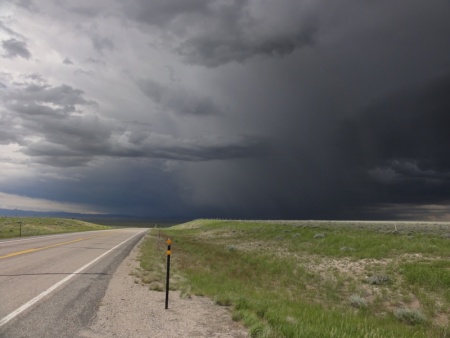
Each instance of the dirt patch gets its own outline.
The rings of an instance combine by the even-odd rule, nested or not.
[[[448,327],[449,325],[449,318],[447,314],[443,313],[438,313],[440,314],[437,314],[435,319],[434,322],[437,325],[443,327]]]

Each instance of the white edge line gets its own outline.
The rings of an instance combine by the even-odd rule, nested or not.
[[[56,289],[93,264],[120,246],[143,232],[147,231],[147,229],[136,234],[115,246],[90,262],[86,264],[74,272],[69,275],[46,290],[37,296],[21,306],[0,320],[0,327],[4,326],[7,323],[21,313],[27,309],[47,295]]]

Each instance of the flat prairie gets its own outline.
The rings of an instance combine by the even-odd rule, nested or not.
[[[153,237],[148,237],[141,249],[139,276],[151,288],[161,288],[164,282],[166,238],[172,238],[172,287],[180,290],[183,297],[194,295],[209,296],[217,305],[229,307],[233,320],[243,322],[253,337],[449,337],[450,299],[450,223],[438,222],[304,221],[266,221],[210,220],[202,219],[155,231]]]

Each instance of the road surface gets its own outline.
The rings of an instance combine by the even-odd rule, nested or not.
[[[0,337],[73,337],[90,324],[95,315],[112,275],[120,263],[145,234],[146,229],[120,229],[102,231],[88,232],[0,241]]]

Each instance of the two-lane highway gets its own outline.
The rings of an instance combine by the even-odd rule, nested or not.
[[[120,263],[144,235],[147,229],[120,229],[18,239],[0,241],[0,337],[74,337],[79,331],[88,326],[94,317],[112,274]]]

